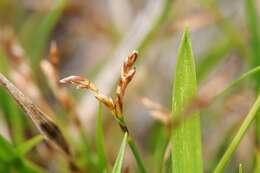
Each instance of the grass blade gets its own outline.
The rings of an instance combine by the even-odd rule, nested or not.
[[[29,140],[23,143],[19,144],[16,148],[16,152],[21,156],[25,155],[28,152],[40,142],[43,140],[43,136],[42,135],[38,135]]]
[[[103,125],[103,111],[101,103],[99,103],[99,107],[97,120],[96,131],[96,144],[98,157],[99,163],[99,167],[102,173],[103,172],[104,172],[106,168],[107,163],[106,160],[104,148],[104,142]]]
[[[194,113],[196,114],[189,119],[184,122],[176,129],[173,132],[171,140],[172,146],[172,172],[177,173],[183,172],[188,173],[202,173],[203,171],[202,161],[201,146],[200,123],[199,113]],[[197,90],[196,77],[195,66],[189,33],[188,27],[186,26],[179,49],[177,62],[174,81],[172,104],[172,113],[174,119],[182,110],[182,109],[190,100],[195,95]]]
[[[68,155],[71,156],[71,153],[68,145],[62,133],[56,124],[44,113],[35,105],[32,102],[29,98],[25,97],[23,93],[19,90],[7,79],[0,73],[0,85],[2,85],[9,93],[23,110],[33,121],[36,126],[43,135],[51,142],[55,144]]]
[[[121,145],[118,155],[113,168],[112,173],[121,173],[122,166],[124,157],[125,149],[126,147],[128,134],[126,133],[125,133],[122,144]]]
[[[260,65],[260,58],[259,60],[260,54],[260,41],[259,22],[257,17],[256,2],[253,0],[246,0],[247,17],[248,21],[249,28],[250,32],[251,50],[251,66],[254,67]],[[258,112],[256,118],[256,132],[258,145],[260,145],[260,112]],[[260,88],[260,80],[259,73],[254,76],[256,83],[256,89],[259,94]]]
[[[229,90],[235,87],[242,81],[247,78],[260,72],[260,66],[258,66],[248,71],[243,74],[238,78],[235,80],[234,80],[219,93],[215,96],[215,99],[223,95]]]
[[[7,161],[7,162],[12,160],[12,159],[16,157],[14,149],[12,145],[0,134],[0,160]]]
[[[256,115],[256,113],[260,105],[260,96],[259,94],[254,104],[250,110],[242,124],[237,133],[230,144],[214,171],[214,173],[221,173],[224,169],[226,165],[231,158],[231,157],[237,148],[239,144],[246,132],[250,126]]]
[[[15,144],[19,144],[23,142],[24,140],[24,124],[22,114],[19,110],[15,103],[9,95],[1,88],[0,89],[0,104],[1,108],[3,111],[8,122],[10,122],[10,125],[12,128],[11,134],[13,143]]]

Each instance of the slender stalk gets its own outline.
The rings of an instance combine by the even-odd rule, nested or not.
[[[214,97],[214,100],[225,94],[227,91],[234,87],[238,84],[245,79],[250,76],[255,75],[260,72],[260,66],[258,66],[246,72],[240,76],[240,77],[233,81],[220,92]]]
[[[213,173],[221,173],[224,169],[226,165],[237,148],[246,132],[250,126],[253,120],[255,119],[256,113],[260,105],[260,96],[259,94],[253,106],[250,110],[248,114],[242,124],[236,135],[232,141],[228,148],[219,162]]]
[[[134,141],[131,137],[131,136],[128,135],[128,145],[129,145],[132,152],[134,156],[137,163],[137,167],[138,166],[141,173],[146,173],[146,171],[142,160],[140,154],[136,145]]]

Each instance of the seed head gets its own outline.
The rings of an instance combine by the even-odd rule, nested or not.
[[[138,56],[137,51],[133,51],[127,58],[124,62],[122,67],[121,70],[120,77],[116,92],[117,93],[117,97],[115,103],[116,113],[117,111],[118,115],[119,117],[121,113],[122,115],[123,109],[123,99],[125,92],[126,89],[128,85],[133,78],[136,72],[136,70],[133,66],[135,62],[136,61]]]
[[[97,97],[95,98],[101,102],[111,110],[114,111],[114,106],[115,108],[114,104],[114,101],[112,100],[113,99],[101,94],[98,94],[94,97]]]
[[[98,90],[96,86],[91,82],[87,79],[84,78],[80,76],[71,76],[67,77],[63,79],[60,80],[60,83],[65,84],[69,84],[76,85],[78,88],[89,89],[95,92],[98,92]]]

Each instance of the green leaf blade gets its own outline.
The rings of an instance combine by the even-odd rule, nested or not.
[[[29,140],[20,144],[16,147],[16,152],[21,156],[25,155],[27,153],[40,142],[45,138],[42,135],[38,135]]]
[[[0,160],[6,161],[6,162],[10,161],[15,158],[16,158],[16,155],[13,147],[11,143],[9,143],[1,134],[0,136]]]
[[[122,144],[121,145],[116,161],[113,168],[112,173],[121,173],[122,166],[124,157],[125,149],[126,147],[128,134],[126,133],[125,133]]]
[[[214,171],[214,173],[222,173],[226,165],[229,161],[240,143],[246,132],[252,123],[256,116],[256,114],[260,106],[260,96],[259,94],[254,104],[251,108],[245,119],[239,129],[237,133],[233,139],[229,146],[225,152],[223,156],[216,167]]]
[[[186,173],[202,173],[203,171],[202,161],[201,146],[200,123],[199,113],[194,113],[196,114],[189,119],[184,122],[173,132],[171,140],[172,148],[172,172],[177,173],[185,172]],[[177,62],[175,74],[174,85],[173,89],[172,114],[173,118],[180,114],[182,112],[182,108],[189,102],[192,97],[194,97],[197,91],[197,87],[195,67],[194,59],[191,44],[188,27],[186,27],[183,35],[181,43],[179,49]]]

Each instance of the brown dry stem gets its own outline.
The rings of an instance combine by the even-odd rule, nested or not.
[[[64,136],[59,128],[50,117],[49,117],[38,107],[28,98],[18,89],[7,79],[0,73],[0,85],[2,85],[15,100],[16,102],[30,118],[31,118],[35,125],[38,129],[44,136],[47,140],[54,144],[70,157],[72,156],[72,154],[69,147],[67,142]]]

